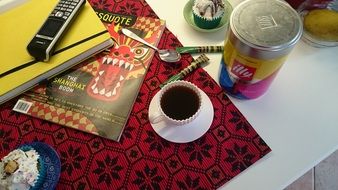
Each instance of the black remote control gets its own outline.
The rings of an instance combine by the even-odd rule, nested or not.
[[[60,0],[48,17],[42,26],[38,31],[29,44],[28,43],[27,49],[30,55],[32,55],[36,60],[43,61],[47,62],[54,51],[56,45],[59,40],[70,24],[80,10],[85,4],[86,0]]]

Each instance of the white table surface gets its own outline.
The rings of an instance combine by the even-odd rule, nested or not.
[[[271,148],[272,152],[221,187],[224,190],[276,190],[283,189],[337,149],[338,143],[338,47],[321,49],[311,47],[301,40],[293,50],[266,94],[255,100],[241,100],[230,98],[259,134]],[[156,0],[146,0],[160,18],[166,20],[167,26],[185,46],[202,45],[223,45],[225,29],[214,33],[203,33],[196,31],[185,22],[183,15],[183,8],[188,0],[172,0],[168,1]],[[204,69],[218,82],[220,67],[221,54],[207,54],[211,61]],[[229,0],[232,5],[236,6],[241,0]]]

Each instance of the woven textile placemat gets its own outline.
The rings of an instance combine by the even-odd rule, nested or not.
[[[215,189],[223,185],[237,175],[271,151],[269,147],[230,100],[221,88],[201,67],[184,79],[194,83],[208,95],[214,107],[214,117],[212,125],[205,135],[193,142],[180,144],[170,142],[158,136],[152,128],[148,120],[148,110],[151,99],[159,90],[159,84],[178,72],[192,61],[192,56],[184,55],[182,60],[176,64],[163,63],[156,54],[153,60],[141,88],[121,138],[120,142],[113,141],[48,122],[12,111],[15,100],[2,104],[0,110],[0,157],[4,156],[21,144],[37,141],[46,143],[55,148],[61,158],[61,174],[57,189],[173,189]],[[143,0],[89,0],[92,6],[112,12],[122,14],[152,17],[158,18],[149,5]],[[158,48],[173,48],[181,45],[180,41],[166,28]]]

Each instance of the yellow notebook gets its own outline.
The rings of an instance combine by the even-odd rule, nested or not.
[[[0,103],[1,104],[42,82],[71,67],[89,57],[111,46],[112,42],[111,37],[102,23],[88,2],[85,5],[69,28],[66,33],[57,46],[54,54],[48,62],[37,62],[28,53],[26,49],[27,45],[42,25],[59,0],[26,0],[28,1],[12,9],[0,14],[0,21],[1,25],[0,30]],[[15,72],[8,72],[13,70],[14,68]]]

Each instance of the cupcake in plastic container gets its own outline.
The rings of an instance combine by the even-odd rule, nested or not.
[[[223,0],[195,0],[192,9],[195,24],[199,27],[205,29],[211,29],[216,28],[219,24],[224,14],[224,4]]]
[[[10,189],[31,190],[36,190],[40,189],[45,177],[46,173],[43,161],[38,153],[33,147],[29,146],[21,146],[21,147],[12,151],[7,155],[1,159],[0,166],[0,189]]]

